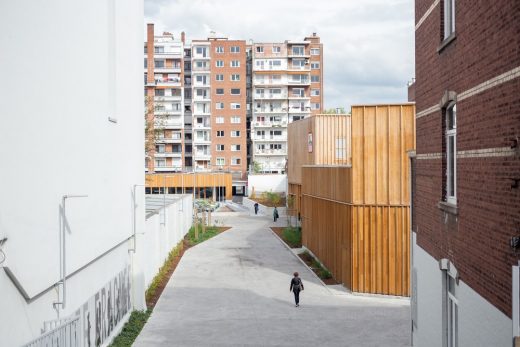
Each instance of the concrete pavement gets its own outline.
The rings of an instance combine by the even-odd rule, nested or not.
[[[233,228],[189,250],[185,254],[165,289],[150,318],[134,345],[138,347],[161,346],[408,346],[410,342],[409,300],[348,295],[335,295],[322,284],[268,229],[273,223],[269,216],[256,216],[245,213],[232,213],[214,214],[214,218]],[[293,271],[299,271],[306,289],[301,294],[301,307],[294,307],[293,295],[288,290]],[[285,221],[279,220],[278,225],[282,225]]]

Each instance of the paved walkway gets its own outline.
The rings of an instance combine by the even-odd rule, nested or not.
[[[186,252],[156,306],[152,315],[134,345],[139,347],[166,346],[409,346],[410,329],[408,300],[400,299],[380,298],[352,295],[335,295],[316,278],[270,231],[271,220],[264,216],[257,216],[241,213],[223,213],[214,217],[233,227],[220,235],[191,249]],[[296,308],[288,288],[293,271],[299,271],[306,289],[301,294],[301,306]],[[283,219],[276,224],[283,225]]]

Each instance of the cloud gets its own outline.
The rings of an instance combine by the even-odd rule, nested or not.
[[[212,30],[221,35],[236,39],[252,39],[257,42],[282,42],[287,39],[301,39],[316,31],[324,45],[324,95],[326,108],[343,107],[347,108],[352,104],[406,101],[406,82],[414,76],[414,5],[412,0],[330,0],[318,2],[314,0],[265,0],[261,2],[237,0],[145,0],[145,22],[155,23],[156,32],[168,31],[178,35],[185,30],[188,40],[206,38]]]

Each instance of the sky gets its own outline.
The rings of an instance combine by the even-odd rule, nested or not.
[[[266,0],[259,1],[242,0],[145,0],[145,23],[154,23],[156,35],[166,30],[178,38],[181,31],[185,31],[187,40],[207,38],[212,30],[218,35],[234,39],[252,40],[256,42],[282,42],[286,40],[300,40],[314,32],[320,36],[324,52],[324,109],[343,107],[347,110],[356,104],[390,103],[407,101],[407,84],[414,76],[414,4],[412,0]]]

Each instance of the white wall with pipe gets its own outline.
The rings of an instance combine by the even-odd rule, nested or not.
[[[250,196],[254,187],[255,194],[258,194],[262,192],[268,192],[270,191],[280,193],[287,193],[287,175],[283,174],[250,174],[248,177],[248,190],[247,195]]]

